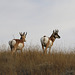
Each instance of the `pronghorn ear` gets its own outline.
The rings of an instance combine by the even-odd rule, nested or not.
[[[25,32],[22,34],[25,35]]]

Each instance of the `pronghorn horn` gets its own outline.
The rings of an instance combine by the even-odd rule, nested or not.
[[[57,29],[56,32],[57,33],[60,31]]]
[[[55,32],[53,29],[53,34]]]
[[[24,35],[27,35],[27,31],[26,34]]]
[[[57,29],[53,30],[53,33],[58,33],[59,31],[60,30]]]
[[[22,32],[20,32],[18,33],[22,36],[23,35]]]
[[[25,33],[24,31],[23,36]]]

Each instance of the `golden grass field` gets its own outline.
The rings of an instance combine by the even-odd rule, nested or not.
[[[8,49],[7,51],[3,50],[5,51],[0,51],[0,75],[75,75],[75,52],[67,53],[63,52],[65,53],[61,52],[54,52],[54,51],[49,54],[45,55],[43,54],[41,49],[35,48],[35,46],[32,48],[30,45],[28,48],[24,49],[23,53],[22,54],[19,52],[13,54],[15,55],[11,55],[11,51]]]

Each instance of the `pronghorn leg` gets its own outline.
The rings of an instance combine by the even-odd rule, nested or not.
[[[49,50],[49,54],[50,54],[51,48],[50,46]]]
[[[45,54],[47,54],[47,49],[49,45],[49,40],[48,43],[46,46],[45,50]]]
[[[43,54],[44,52],[44,46],[42,44]]]
[[[47,48],[46,46],[44,53],[47,54]]]
[[[16,48],[13,48],[12,51],[12,56],[13,54],[16,50]]]
[[[17,55],[17,50],[15,51],[16,53],[16,57]]]
[[[13,47],[11,50],[11,54],[13,55]]]
[[[21,55],[23,53],[21,48]]]

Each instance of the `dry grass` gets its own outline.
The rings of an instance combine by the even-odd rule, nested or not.
[[[25,49],[23,53],[24,54],[19,53],[12,55],[11,56],[11,52],[9,50],[7,51],[0,52],[0,75],[75,75],[75,53],[68,53],[56,52],[52,52],[51,55],[47,54],[48,55],[42,55],[44,54],[40,51],[39,50],[38,48],[32,47],[34,48],[28,47],[30,48]]]

